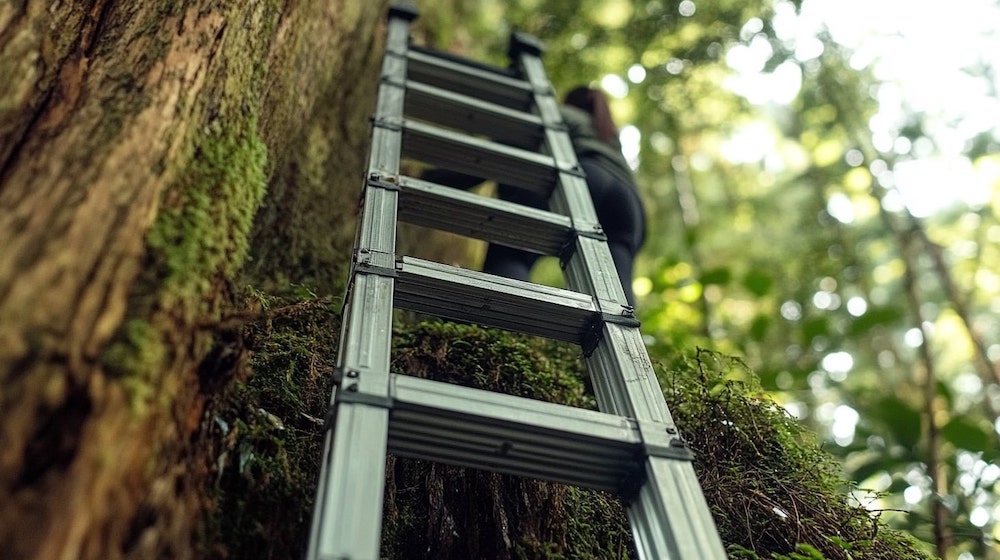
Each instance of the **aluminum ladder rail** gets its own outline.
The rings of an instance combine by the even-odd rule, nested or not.
[[[644,559],[724,559],[726,555],[691,463],[692,457],[673,423],[622,287],[540,58],[541,46],[533,37],[515,34],[510,42],[513,71],[485,65],[409,45],[409,26],[418,14],[412,7],[398,5],[391,7],[357,241],[344,313],[337,371],[307,555],[310,560],[373,560],[379,557],[386,451],[394,454],[615,492],[624,500],[639,555]],[[601,412],[581,409],[389,373],[393,307],[576,343],[584,350]],[[567,290],[537,285],[395,254],[397,219],[564,258]],[[400,175],[400,160],[405,157],[541,192],[551,192],[550,213]]]

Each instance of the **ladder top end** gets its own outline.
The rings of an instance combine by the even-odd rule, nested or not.
[[[535,56],[540,56],[544,50],[544,45],[540,40],[532,35],[522,32],[512,32],[510,38],[508,50],[508,54],[512,62],[521,54],[527,54]]]
[[[388,16],[389,19],[398,18],[411,22],[419,17],[419,12],[416,6],[410,2],[404,1],[393,1],[389,9]]]

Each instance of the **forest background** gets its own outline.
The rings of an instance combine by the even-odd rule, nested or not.
[[[347,271],[387,2],[217,0],[51,3],[27,0],[0,4],[0,462],[0,548],[14,558],[194,557],[201,514],[247,525],[274,550],[292,550],[265,527],[206,491],[232,481],[286,485],[289,434],[317,435],[329,389],[281,391],[311,404],[276,421],[270,404],[251,398],[235,412],[227,407],[232,393],[248,393],[246,380],[284,383],[294,370],[280,359],[296,352],[312,382],[330,381],[329,339],[271,353],[282,376],[261,375],[272,325],[306,309],[334,315]],[[650,215],[648,241],[638,263],[639,314],[653,358],[710,348],[745,360],[770,395],[819,436],[841,462],[852,499],[952,559],[997,558],[1000,401],[1000,172],[995,1],[949,3],[693,0],[422,0],[415,35],[420,42],[501,65],[512,28],[536,35],[548,46],[544,62],[558,92],[592,81],[608,91]],[[306,521],[313,480],[291,480],[289,510],[261,507],[270,518]],[[481,245],[434,246],[437,259],[476,266]],[[546,262],[536,279],[558,283],[557,264]],[[423,237],[403,237],[401,253],[423,244]],[[258,498],[238,485],[227,496]],[[331,337],[335,329],[294,325]],[[300,457],[315,468],[316,450]]]
[[[503,44],[511,27],[537,35],[547,44],[546,66],[558,92],[582,83],[598,84],[611,94],[624,148],[634,165],[649,214],[648,238],[637,268],[638,309],[651,351],[703,346],[744,358],[766,388],[790,413],[819,433],[857,487],[852,496],[892,525],[929,542],[946,538],[949,558],[998,558],[1000,391],[1000,138],[996,34],[987,22],[1000,21],[1000,5],[972,0],[949,6],[836,3],[819,0],[730,2],[602,1],[569,2],[526,0],[517,2],[426,2],[421,5],[431,44],[502,64]],[[536,272],[538,281],[558,283],[557,264],[549,263]]]

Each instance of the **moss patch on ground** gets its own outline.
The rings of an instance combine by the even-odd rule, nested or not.
[[[562,485],[393,457],[387,466],[387,485],[383,532],[383,559],[457,559],[479,558],[536,560],[575,559],[625,559],[631,556],[631,538],[620,503],[609,494]],[[408,327],[396,337],[392,370],[435,380],[585,408],[596,408],[594,398],[585,390],[585,370],[578,347],[489,329],[436,321]]]
[[[249,371],[232,385],[214,412],[213,421],[217,447],[216,476],[211,492],[216,503],[204,526],[206,558],[300,559],[304,554],[323,441],[323,421],[333,384],[334,357],[339,333],[339,304],[329,299],[302,299],[292,296],[276,297],[255,293],[249,295],[256,318],[247,328],[245,344],[249,354]]]
[[[867,510],[851,505],[836,462],[796,422],[764,395],[754,377],[738,360],[700,350],[693,358],[677,356],[660,367],[661,383],[677,423],[697,456],[695,467],[731,558],[787,560],[818,559],[930,559],[911,537],[887,529]],[[339,319],[329,300],[289,301],[258,296],[272,305],[250,329],[253,373],[230,396],[229,404],[215,417],[224,444],[219,457],[218,507],[207,538],[220,544],[218,557],[299,558],[306,542],[323,438],[322,422],[329,396]],[[604,493],[390,456],[387,462],[382,554],[383,559],[623,559],[636,557],[621,503]],[[592,409],[595,402],[586,388],[584,364],[575,346],[466,325],[437,321],[397,326],[392,371]]]
[[[877,514],[848,502],[849,485],[841,477],[839,464],[821,448],[817,440],[764,393],[755,375],[738,359],[699,349],[694,357],[677,356],[660,368],[661,384],[675,420],[696,456],[695,469],[731,558],[790,560],[820,559],[875,560],[930,559],[913,538],[880,525]]]

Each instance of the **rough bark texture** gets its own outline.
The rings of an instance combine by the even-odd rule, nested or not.
[[[289,281],[266,271],[310,255],[313,282],[336,282],[336,251],[354,225],[338,223],[357,190],[378,59],[383,2],[273,0],[168,2],[164,0],[55,2],[16,0],[0,5],[0,301],[0,548],[8,558],[51,558],[194,557],[192,533],[203,503],[197,488],[209,464],[189,442],[205,428],[204,405],[234,366],[223,342],[236,340],[221,320],[246,256],[253,255],[257,281]],[[283,243],[282,239],[308,239],[322,248]],[[262,203],[266,209],[252,237],[252,221]],[[311,229],[307,237],[294,232],[302,218]]]

